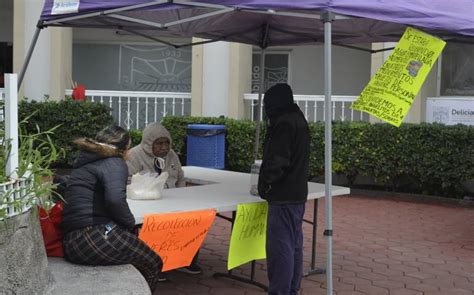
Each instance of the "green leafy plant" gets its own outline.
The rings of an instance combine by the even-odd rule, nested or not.
[[[6,175],[6,165],[9,154],[11,150],[11,145],[9,141],[5,140],[5,133],[3,128],[0,132],[0,137],[3,143],[2,147],[3,151],[0,155],[0,180],[2,181],[3,191],[0,196],[0,220],[6,220],[9,210],[13,209],[20,211],[33,205],[38,205],[47,209],[51,203],[49,201],[55,186],[49,180],[53,174],[49,167],[54,162],[60,157],[63,151],[57,149],[51,138],[58,126],[42,132],[37,125],[35,132],[26,132],[26,127],[31,116],[22,120],[19,124],[19,146],[18,150],[19,164],[16,173],[15,179],[10,178],[13,175]]]
[[[403,192],[418,193],[456,198],[462,197],[467,193],[461,184],[465,181],[474,179],[474,128],[465,125],[447,126],[439,124],[403,124],[398,128],[385,124],[374,124],[354,122],[333,122],[333,138],[332,161],[333,173],[345,177],[351,187],[372,188]],[[248,172],[253,160],[253,151],[255,123],[250,121],[219,118],[185,117],[168,117],[163,118],[162,124],[170,131],[173,141],[173,147],[185,164],[186,156],[186,129],[188,124],[222,124],[226,126],[227,134],[226,169],[235,171]],[[321,178],[324,174],[324,122],[309,123],[311,136],[310,151],[310,176]],[[366,184],[361,181],[362,176],[373,180],[373,184]],[[264,132],[262,129],[262,141]]]
[[[132,143],[131,145],[132,147],[137,145],[141,143],[142,135],[142,131],[138,129],[132,129],[128,131],[130,132],[129,133]]]
[[[74,101],[70,99],[60,101],[52,101],[48,100],[43,102],[29,101],[22,101],[19,105],[19,119],[29,118],[25,126],[25,131],[30,134],[37,132],[37,126],[42,130],[50,130],[54,128],[55,132],[49,135],[52,142],[57,148],[65,151],[51,165],[56,168],[60,167],[63,168],[71,167],[77,152],[77,147],[73,144],[73,140],[80,137],[88,137],[93,138],[98,131],[113,123],[113,118],[110,113],[110,108],[102,104],[88,101]]]

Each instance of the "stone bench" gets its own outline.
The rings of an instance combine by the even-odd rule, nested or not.
[[[146,281],[137,269],[130,265],[104,266],[85,266],[72,264],[61,258],[52,257],[48,257],[48,267],[52,275],[51,286],[48,293],[54,295],[66,294],[71,295],[78,294],[125,294],[150,295],[151,292]]]

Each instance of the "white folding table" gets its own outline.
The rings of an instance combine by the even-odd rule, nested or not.
[[[180,188],[167,189],[163,191],[162,199],[158,200],[128,200],[129,206],[135,218],[136,224],[142,224],[144,215],[149,214],[153,214],[210,209],[215,209],[218,213],[223,212],[233,212],[233,219],[218,214],[218,216],[233,222],[235,216],[235,212],[239,204],[247,204],[265,201],[259,197],[250,194],[250,174],[198,167],[183,166],[186,181],[197,185]],[[324,272],[315,267],[316,259],[315,255],[318,199],[325,196],[325,188],[324,184],[308,182],[308,200],[314,200],[313,221],[303,220],[306,222],[313,225],[312,244],[312,252],[311,267],[307,275]],[[231,270],[228,274],[215,274],[218,276],[224,276],[233,278],[243,282],[250,283],[266,289],[266,286],[254,280],[254,270],[255,262],[252,262],[252,269],[251,280],[233,275]],[[349,194],[351,189],[338,186],[332,186],[332,196]]]

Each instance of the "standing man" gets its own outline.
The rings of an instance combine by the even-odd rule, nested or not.
[[[296,294],[300,288],[303,270],[303,240],[302,225],[308,191],[307,183],[308,179],[310,143],[310,137],[308,124],[302,112],[294,102],[291,87],[286,84],[277,84],[269,89],[264,95],[264,108],[269,121],[264,143],[263,162],[260,170],[258,188],[260,196],[268,202],[267,236],[266,241],[267,264],[270,295],[281,295]]]

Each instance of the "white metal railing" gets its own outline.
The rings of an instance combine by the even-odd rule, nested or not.
[[[183,116],[190,115],[191,111],[191,93],[171,92],[143,92],[121,91],[86,90],[86,95],[87,99],[93,102],[99,102],[108,106],[111,108],[111,114],[119,125],[128,129],[134,128],[139,129],[143,129],[148,123],[160,121],[164,117],[168,115],[179,116]],[[72,95],[72,90],[66,90],[66,95]]]
[[[338,96],[332,95],[332,119],[336,121],[369,121],[369,117],[367,114],[350,108],[352,104],[356,99],[356,96]],[[294,95],[294,99],[302,111],[309,122],[324,121],[325,119],[324,104],[324,95]],[[249,110],[250,120],[256,120],[258,99],[258,94],[244,94],[244,100]],[[260,115],[261,113],[260,119],[263,119],[263,103],[262,103]]]
[[[0,209],[6,209],[6,218],[11,217],[24,212],[32,205],[27,201],[30,182],[27,180],[19,180],[15,179],[18,163],[18,113],[17,108],[18,104],[17,87],[17,78],[16,74],[6,74],[5,89],[0,89],[1,108],[1,114],[0,118],[3,123],[4,121],[1,140],[4,145],[3,140],[8,138],[9,150],[7,162],[4,173],[9,179],[14,178],[6,183],[0,183]]]
[[[19,180],[14,180],[4,183],[0,183],[0,209],[6,208],[6,217],[9,218],[27,211],[32,207],[32,203],[27,201],[31,196],[30,184],[30,180],[21,179]],[[0,220],[1,223],[1,217]]]

